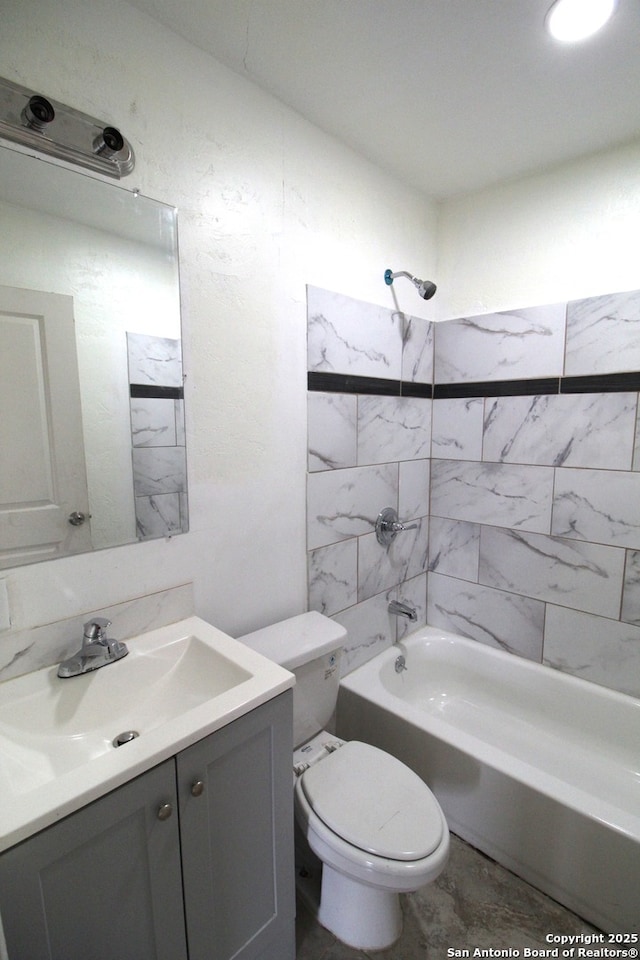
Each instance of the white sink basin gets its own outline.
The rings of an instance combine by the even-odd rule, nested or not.
[[[81,676],[62,679],[57,676],[57,665],[0,684],[0,851],[139,774],[290,687],[294,676],[195,616],[175,624],[126,640],[130,652],[125,658]],[[115,748],[113,739],[131,730],[139,736]]]

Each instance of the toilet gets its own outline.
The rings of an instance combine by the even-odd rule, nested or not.
[[[293,672],[296,678],[293,709],[294,743],[293,763],[295,815],[298,831],[321,865],[320,903],[314,904],[319,922],[348,946],[379,951],[391,945],[403,930],[399,894],[414,891],[435,879],[445,867],[449,852],[449,831],[443,812],[429,787],[403,763],[375,746],[357,741],[343,741],[329,731],[337,704],[341,655],[347,634],[342,626],[317,612],[308,612],[238,638],[241,642]],[[297,861],[305,857],[305,849],[296,852]]]

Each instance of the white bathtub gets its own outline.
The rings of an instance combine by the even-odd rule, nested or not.
[[[338,708],[338,735],[371,742],[403,760],[428,783],[442,806],[451,830],[607,933],[640,933],[640,701],[436,628],[426,626],[342,679]],[[405,654],[407,670],[397,674],[393,664],[400,653]]]

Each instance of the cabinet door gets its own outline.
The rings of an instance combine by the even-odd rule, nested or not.
[[[0,910],[10,960],[182,960],[186,958],[174,761],[170,760],[0,855]],[[162,820],[158,818],[159,808],[168,803],[172,805],[172,815]]]
[[[292,715],[290,690],[179,754],[177,767],[180,804],[186,920],[190,960],[293,960],[295,953],[295,906],[293,844]]]

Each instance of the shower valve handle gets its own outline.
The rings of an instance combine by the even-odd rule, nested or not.
[[[419,524],[415,523],[411,524],[406,524],[400,521],[394,508],[388,507],[380,512],[376,521],[375,528],[376,536],[379,543],[384,546],[388,546],[392,543],[399,532],[418,528]]]

